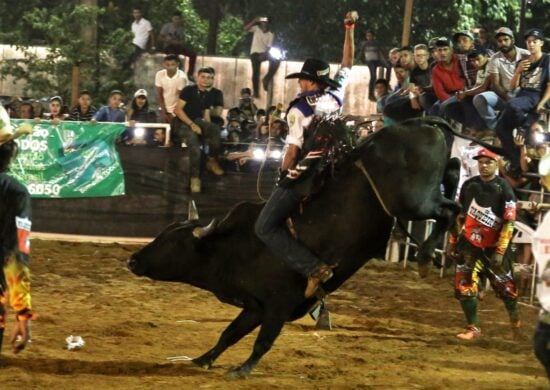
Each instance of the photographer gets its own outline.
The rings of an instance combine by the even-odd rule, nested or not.
[[[252,72],[253,94],[254,98],[259,98],[259,80],[261,63],[265,61],[269,61],[269,68],[267,73],[262,80],[263,89],[267,91],[269,85],[280,64],[280,59],[277,59],[270,55],[269,51],[273,43],[274,35],[270,30],[270,21],[268,17],[256,17],[245,25],[244,28],[247,32],[252,32],[253,34],[252,42],[250,52],[250,57],[252,65]]]

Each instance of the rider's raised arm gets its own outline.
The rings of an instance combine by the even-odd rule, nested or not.
[[[345,35],[343,47],[343,52],[341,66],[343,68],[350,68],[353,66],[354,54],[355,51],[354,46],[354,34],[355,22],[358,18],[358,13],[355,11],[349,11],[346,15],[344,22],[345,30]]]

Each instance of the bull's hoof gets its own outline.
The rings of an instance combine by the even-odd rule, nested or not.
[[[205,358],[199,357],[200,358],[193,359],[190,361],[194,364],[204,369],[210,369],[212,366],[212,362]]]
[[[243,366],[229,370],[226,374],[225,377],[228,379],[243,379],[249,376],[251,370],[243,367]]]
[[[419,275],[421,278],[425,278],[427,277],[429,273],[430,265],[429,263],[425,263],[423,264],[419,263],[418,266],[418,271]]]

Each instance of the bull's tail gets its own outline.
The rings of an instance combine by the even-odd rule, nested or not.
[[[491,151],[502,156],[510,157],[506,151],[503,148],[489,144],[474,137],[459,133],[444,119],[440,117],[432,116],[426,116],[428,117],[411,118],[400,123],[405,125],[414,124],[414,125],[421,124],[426,124],[438,127],[439,128],[452,134],[457,137],[469,140]]]

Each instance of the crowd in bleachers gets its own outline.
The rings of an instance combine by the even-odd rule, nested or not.
[[[527,30],[517,43],[513,31],[507,27],[500,27],[491,36],[485,28],[457,32],[451,37],[435,37],[430,42],[390,49],[386,60],[380,50],[372,30],[367,30],[357,53],[358,60],[368,66],[372,74],[368,97],[377,102],[377,110],[383,117],[385,125],[424,115],[442,116],[465,134],[499,144],[503,147],[507,154],[507,164],[500,169],[513,185],[519,186],[524,181],[519,179],[522,173],[536,170],[536,161],[547,151],[548,139],[548,124],[547,120],[550,98],[550,56],[542,51],[545,39],[543,31],[535,28]],[[396,84],[390,86],[391,72],[395,75]]]
[[[536,161],[547,151],[548,135],[547,111],[550,98],[549,76],[550,56],[542,52],[545,36],[540,29],[529,29],[517,43],[511,28],[501,27],[491,34],[484,28],[456,32],[451,38],[437,37],[426,43],[390,49],[386,59],[372,30],[366,30],[364,40],[357,45],[356,62],[367,65],[371,74],[368,90],[369,99],[376,102],[376,109],[386,125],[422,115],[438,115],[450,121],[465,134],[501,144],[508,154],[507,163],[500,171],[516,187],[524,184],[520,173],[536,170]],[[147,20],[134,8],[132,30],[134,34],[135,57],[158,41],[167,55],[155,77],[156,101],[151,102],[146,89],[139,88],[125,106],[123,93],[117,89],[110,92],[106,104],[98,109],[91,104],[93,99],[88,91],[82,91],[75,106],[70,109],[58,95],[45,100],[16,99],[5,105],[11,116],[17,118],[49,119],[54,121],[75,120],[98,122],[129,122],[131,127],[138,123],[168,123],[175,126],[176,104],[182,89],[194,84],[194,52],[185,45],[185,34],[180,15],[175,13],[171,22],[164,25],[156,41]],[[229,143],[234,143],[229,148],[230,152],[242,152],[242,141],[249,142],[266,136],[266,123],[272,116],[256,107],[254,100],[257,90],[252,93],[250,88],[242,88],[239,107],[230,108],[224,119],[219,112],[213,112],[210,119]],[[153,145],[166,138],[161,128],[149,137]],[[184,54],[191,60],[187,73],[183,71],[180,60]],[[131,131],[124,134],[123,141],[133,144]],[[382,127],[379,121],[371,125],[371,130]],[[159,108],[158,112],[152,109],[155,103]],[[223,109],[223,90],[220,103]],[[524,43],[527,49],[520,48]]]

